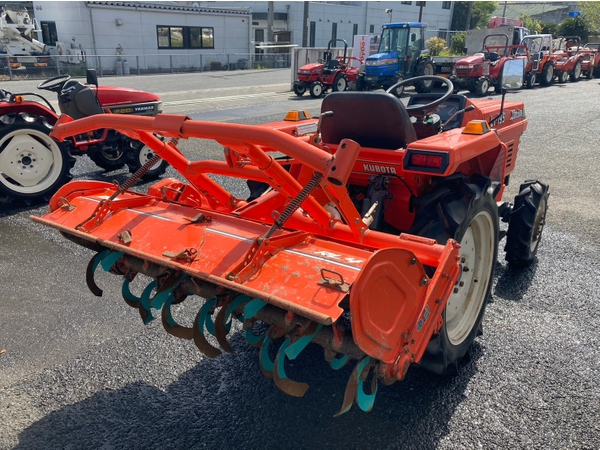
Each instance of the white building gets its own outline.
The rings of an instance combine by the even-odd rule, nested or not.
[[[33,15],[40,25],[42,32],[39,38],[52,49],[70,53],[82,50],[86,53],[89,66],[110,72],[118,60],[126,60],[133,70],[163,71],[183,69],[201,69],[239,66],[240,61],[253,59],[258,53],[256,45],[269,40],[269,4],[273,7],[272,26],[276,36],[273,40],[299,46],[326,47],[330,39],[345,39],[351,46],[354,35],[379,34],[384,23],[405,21],[410,22],[421,21],[428,24],[428,36],[444,35],[451,22],[453,2],[416,2],[412,1],[300,2],[295,1],[255,2],[139,2],[93,1],[52,2],[36,1],[30,3]]]

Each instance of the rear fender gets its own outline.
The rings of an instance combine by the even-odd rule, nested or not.
[[[0,114],[13,114],[26,113],[30,115],[45,117],[50,125],[54,125],[57,121],[59,116],[49,109],[36,102],[27,102],[15,103],[4,102],[0,103]]]

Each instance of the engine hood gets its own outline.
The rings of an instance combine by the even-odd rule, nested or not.
[[[484,60],[484,56],[482,53],[478,53],[464,58],[460,60],[455,64],[458,66],[463,66],[470,65],[483,64]]]
[[[382,62],[388,60],[396,59],[397,60],[398,56],[398,52],[387,52],[383,53],[379,53],[368,56],[366,59],[367,65],[370,61],[371,63],[378,62]]]
[[[160,97],[158,95],[135,89],[109,86],[99,86],[97,92],[98,100],[102,106],[122,105],[135,104],[147,102],[153,102],[160,101]]]
[[[322,69],[323,65],[324,64],[318,63],[311,63],[300,67],[298,71],[302,71],[307,72],[305,71],[311,72],[316,70],[319,71]]]

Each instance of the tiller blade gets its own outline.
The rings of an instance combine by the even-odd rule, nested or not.
[[[258,347],[260,370],[287,394],[301,398],[309,388],[307,383],[291,380],[286,373],[286,360],[296,360],[311,342],[324,347],[326,359],[336,371],[353,359],[358,361],[349,380],[340,414],[347,411],[355,401],[365,412],[372,408],[378,380],[389,383],[403,378],[410,364],[419,361],[432,335],[441,329],[443,309],[460,273],[457,242],[450,240],[444,247],[432,240],[403,234],[396,236],[368,229],[344,188],[360,148],[354,141],[343,140],[335,156],[303,140],[272,128],[196,122],[182,116],[160,115],[156,118],[100,118],[70,122],[62,117],[52,132],[59,139],[99,127],[114,128],[145,143],[189,180],[189,184],[173,179],[159,181],[145,195],[103,182],[75,181],[62,187],[51,200],[49,213],[33,220],[59,230],[66,237],[97,252],[88,265],[85,279],[94,296],[103,295],[93,278],[97,268],[123,276],[122,293],[125,303],[138,310],[144,324],[154,319],[153,310],[161,310],[161,320],[167,333],[193,342],[203,354],[211,358],[234,351],[226,337],[238,320],[250,345]],[[212,139],[225,143],[225,161],[188,161],[170,141],[166,143],[153,136],[153,131],[172,138],[193,137]],[[208,177],[206,172],[268,183],[274,189],[249,203],[235,197]],[[193,294],[206,299],[190,328],[176,323],[172,308]],[[151,278],[140,294],[133,294],[131,284],[140,273]],[[274,150],[286,153],[291,168],[287,171],[267,153]],[[365,393],[363,383],[371,376],[370,392]],[[323,205],[332,205],[340,214],[332,215]],[[269,354],[271,346],[280,346],[273,360]],[[424,265],[434,268],[434,276],[427,276]]]

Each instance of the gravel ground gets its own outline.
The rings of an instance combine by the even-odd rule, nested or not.
[[[521,145],[517,167],[506,195],[514,196],[522,179],[537,178],[551,185],[550,210],[537,260],[528,269],[518,272],[508,268],[500,251],[491,301],[486,312],[483,335],[477,339],[458,377],[440,379],[414,367],[403,382],[380,387],[372,413],[363,413],[356,407],[338,419],[331,418],[341,405],[344,389],[352,367],[333,372],[323,360],[321,348],[309,348],[288,368],[290,378],[307,381],[311,386],[304,399],[289,398],[259,373],[257,350],[248,347],[239,331],[230,337],[236,354],[204,359],[192,343],[168,336],[157,322],[144,327],[137,313],[120,300],[120,286],[115,276],[100,274],[97,282],[105,291],[103,298],[92,297],[85,285],[85,267],[92,253],[29,221],[28,216],[44,214],[45,207],[12,209],[0,214],[0,347],[8,351],[0,357],[0,448],[36,449],[225,448],[366,448],[399,449],[545,448],[600,449],[600,352],[599,347],[600,217],[594,179],[600,168],[597,104],[600,84],[594,80],[512,93],[509,98],[524,101],[530,123]],[[320,101],[290,99],[247,108],[227,106],[187,112],[197,118],[234,117],[237,122],[254,123],[278,119],[273,110],[287,110],[292,103],[315,113]],[[85,158],[79,158],[75,170],[77,177],[123,181],[126,172],[103,173]],[[220,148],[206,142],[183,142],[182,150],[190,157],[220,157]],[[192,299],[174,309],[178,319],[189,325],[200,303]],[[226,187],[243,196],[245,186],[227,183]]]

